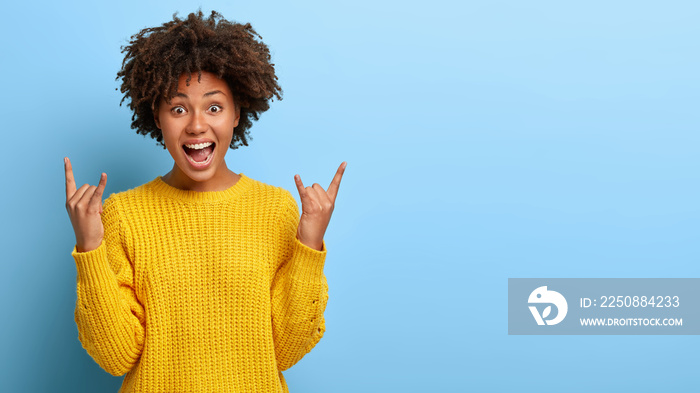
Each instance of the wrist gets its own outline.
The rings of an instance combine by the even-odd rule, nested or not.
[[[318,251],[323,251],[323,240],[308,240],[302,239],[297,236],[297,239],[303,244],[308,247]]]
[[[99,242],[93,242],[83,243],[77,242],[76,245],[76,251],[80,253],[83,253],[93,251],[99,247],[101,243],[101,241]]]

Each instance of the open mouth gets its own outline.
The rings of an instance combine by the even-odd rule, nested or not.
[[[207,165],[211,160],[213,156],[215,145],[215,143],[211,142],[204,142],[206,143],[190,144],[186,144],[182,146],[185,153],[188,159],[193,165],[198,167]]]

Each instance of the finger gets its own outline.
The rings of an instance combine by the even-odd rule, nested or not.
[[[97,187],[93,185],[90,185],[83,194],[77,204],[80,206],[85,208],[89,207],[91,201]]]
[[[106,187],[107,177],[106,173],[102,173],[95,194],[101,198],[103,194],[105,187]]]
[[[298,193],[299,193],[302,204],[303,205],[309,198],[309,197],[301,179],[299,175],[295,175],[295,183],[297,187]]]
[[[78,204],[90,186],[89,184],[85,184],[76,190],[76,191],[72,196],[69,202],[69,204],[74,206]]]
[[[312,186],[313,190],[315,190],[317,195],[317,200],[321,206],[332,205],[332,202],[329,196],[325,190],[318,183],[314,183]]]
[[[102,198],[104,190],[106,186],[107,176],[105,173],[102,173],[100,179],[99,183],[93,194],[89,203],[89,211],[101,211]]]
[[[328,188],[328,195],[333,203],[334,203],[337,195],[341,180],[348,162],[343,161],[339,167],[332,181]]]
[[[315,183],[316,188],[315,186],[306,187],[306,191],[308,198],[305,204],[307,213],[310,213],[318,211],[322,209],[322,205],[320,201],[322,200],[318,189],[321,189],[321,193],[325,194],[321,186]]]
[[[66,183],[66,201],[68,202],[76,191],[76,186],[72,169],[71,161],[66,157],[64,159],[64,164]]]

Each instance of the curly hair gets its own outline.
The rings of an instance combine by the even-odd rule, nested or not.
[[[224,19],[222,15],[214,11],[205,19],[200,9],[183,20],[174,15],[172,20],[158,27],[146,28],[132,36],[129,45],[121,47],[121,52],[126,54],[116,79],[122,78],[120,91],[124,94],[120,106],[126,98],[130,98],[129,107],[133,112],[131,128],[136,130],[138,134],[149,135],[164,147],[162,132],[156,125],[154,115],[162,97],[169,103],[176,93],[179,76],[188,74],[187,85],[196,70],[200,81],[202,71],[210,72],[226,82],[233,93],[235,103],[240,109],[240,120],[234,130],[230,148],[235,150],[240,144],[248,146],[249,131],[253,120],[258,120],[260,114],[269,109],[269,101],[282,100],[282,89],[278,84],[268,47],[262,42],[262,38],[249,23],[244,25]]]

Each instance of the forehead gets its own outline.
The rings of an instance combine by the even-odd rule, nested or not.
[[[199,98],[213,91],[219,91],[228,97],[232,96],[231,91],[226,81],[207,71],[202,71],[201,76],[196,72],[190,74],[184,73],[178,79],[175,97],[185,95],[190,98]],[[188,84],[187,79],[190,79]]]

